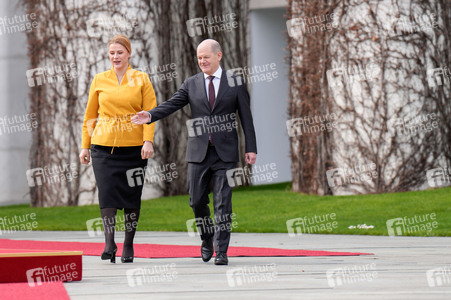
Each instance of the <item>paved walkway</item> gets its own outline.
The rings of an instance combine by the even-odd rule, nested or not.
[[[200,258],[154,259],[137,258],[133,264],[111,264],[97,257],[83,256],[83,280],[79,282],[64,283],[71,299],[234,299],[387,299],[451,299],[451,238],[398,237],[324,235],[299,235],[292,238],[285,234],[232,233],[231,246],[270,247],[289,249],[322,250],[350,252],[370,252],[375,254],[368,256],[333,257],[230,257],[228,266],[214,266],[213,260],[208,263],[203,263]],[[102,237],[91,238],[86,232],[35,232],[17,232],[12,235],[4,235],[0,238],[65,241],[103,242]],[[147,232],[137,231],[136,243],[153,243],[183,245],[200,245],[199,237],[189,237],[187,233],[173,232]],[[121,243],[124,234],[118,232],[116,241]]]

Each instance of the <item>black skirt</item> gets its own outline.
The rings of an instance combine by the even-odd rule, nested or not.
[[[147,159],[143,160],[141,157],[141,152],[142,146],[126,147],[114,147],[112,155],[112,147],[95,145],[91,145],[91,153],[92,163],[99,194],[99,204],[100,208],[116,208],[121,209],[125,208],[140,209],[142,192],[144,181],[144,172],[138,168],[144,168],[147,164]],[[136,180],[136,174],[142,175],[141,180]]]

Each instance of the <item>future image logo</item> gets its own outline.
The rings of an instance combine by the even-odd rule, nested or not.
[[[221,132],[231,132],[237,129],[237,125],[238,126],[236,113],[232,113],[228,114],[220,115],[215,115],[200,117],[186,120],[186,125],[189,137],[197,137],[201,136],[205,134],[209,134]]]
[[[447,167],[441,167],[432,169],[426,171],[426,174],[428,185],[433,188],[442,187],[447,186],[451,184],[451,168]]]
[[[442,67],[430,69],[427,70],[427,78],[429,87],[433,88],[444,85],[445,84],[450,84],[451,73],[449,68],[447,66],[443,67]]]
[[[409,117],[397,118],[393,120],[394,125],[397,133],[401,136],[405,136],[412,137],[420,133],[428,134],[435,129],[439,128],[439,121],[438,116],[434,113],[429,113],[425,114],[420,114],[413,117]]]
[[[439,287],[445,285],[450,285],[451,283],[451,268],[448,266],[442,266],[444,267],[440,267],[433,269],[429,270],[426,272],[426,276],[429,287]]]
[[[363,66],[360,65],[344,67],[346,66],[339,66],[329,70],[326,73],[327,78],[328,82],[330,88],[344,87],[346,84],[350,85],[357,82],[361,82],[365,81],[370,82],[375,80],[379,78],[382,74],[382,70],[377,63],[369,63]]]
[[[130,169],[126,171],[126,175],[128,184],[131,187],[141,186],[145,184],[151,184],[163,182],[171,182],[179,177],[177,167],[175,163],[167,163],[169,164],[158,165],[154,165],[150,164],[142,168],[141,167]]]
[[[70,164],[58,165],[41,167],[30,169],[26,171],[27,180],[29,187],[37,187],[41,186],[45,184],[51,184],[65,182],[71,182],[79,176],[76,162]]]
[[[338,28],[339,24],[337,16],[333,13],[327,14],[306,17],[294,18],[287,21],[286,24],[288,35],[292,38],[299,40],[304,36],[317,33],[324,32],[329,32],[333,30]]]
[[[189,236],[192,237],[204,235],[204,234],[213,235],[217,232],[221,231],[225,231],[230,232],[234,229],[238,228],[238,223],[236,220],[236,216],[235,212],[230,214],[220,215],[215,215],[212,219],[208,217],[201,218],[201,217],[190,219],[186,221],[187,231]]]
[[[0,135],[13,134],[23,132],[30,132],[34,129],[38,129],[38,124],[37,117],[36,113],[29,113],[31,114],[19,115],[15,115],[11,117],[6,116],[0,119]]]
[[[279,74],[277,70],[277,66],[276,63],[269,63],[265,64],[259,65],[241,67],[227,70],[226,74],[227,78],[228,85],[231,87],[240,86],[245,84],[249,84],[261,82],[271,82],[278,78]]]
[[[0,235],[5,234],[9,234],[14,233],[18,231],[31,231],[38,228],[38,222],[36,219],[36,213],[31,213],[29,214],[17,215],[0,217]]]
[[[112,35],[116,33],[120,33],[129,32],[133,31],[138,25],[137,19],[132,16],[121,16],[117,15],[111,16],[106,14],[102,14],[96,17],[89,18],[86,22],[87,33],[89,37],[94,38],[99,38],[103,35]]]
[[[226,271],[226,274],[228,285],[233,288],[238,287],[245,285],[249,285],[254,284],[257,282],[263,282],[265,281],[270,282],[276,279],[278,275],[275,264],[265,264],[267,265],[262,265],[246,266],[230,269]]]
[[[336,268],[327,270],[326,275],[329,286],[333,288],[338,287],[349,284],[357,283],[367,281],[371,282],[378,277],[378,273],[376,270],[376,263],[371,263],[371,264],[347,266],[340,268]]]
[[[141,286],[145,284],[157,284],[163,282],[171,282],[175,280],[178,276],[175,262],[170,264],[158,265],[150,267],[146,267],[130,269],[126,271],[126,275],[129,287],[134,287]]]
[[[298,235],[307,234],[311,234],[323,232],[331,232],[338,227],[338,223],[336,220],[336,213],[332,213],[328,214],[320,215],[315,215],[311,217],[307,216],[287,220],[286,224],[289,237],[294,237]]]
[[[26,76],[29,87],[41,86],[47,83],[53,83],[58,82],[71,81],[79,76],[76,64],[74,63],[67,64],[52,66],[47,66],[30,69],[26,71]]]
[[[407,217],[407,216],[390,219],[386,221],[387,230],[389,236],[401,236],[411,234],[418,234],[419,232],[423,232],[430,233],[434,229],[438,228],[436,213],[429,213],[431,214],[417,215],[411,217]]]
[[[341,186],[344,186],[352,184],[361,184],[366,182],[369,183],[374,179],[378,177],[376,170],[376,164],[372,163],[368,164],[363,164],[354,166],[350,168],[337,168],[326,171],[326,176],[328,184],[330,188],[335,189]]]
[[[88,234],[91,237],[102,236],[103,234],[103,222],[101,217],[92,219],[86,221],[86,223]]]
[[[246,166],[243,168],[237,168],[231,169],[226,172],[227,181],[230,187],[241,186],[245,184],[251,184],[267,182],[267,183],[271,182],[279,176],[276,163],[270,163],[263,165],[255,165],[250,168]]]
[[[12,34],[24,32],[30,32],[35,29],[39,26],[36,13],[32,13],[28,14],[20,15],[15,15],[11,17],[0,17],[0,35]]]
[[[211,17],[206,16],[204,17],[193,18],[186,21],[187,30],[190,37],[200,36],[204,34],[212,34],[225,31],[229,32],[237,28],[238,28],[238,23],[236,20],[236,13],[228,13],[230,14],[219,15],[215,15]]]
[[[63,281],[63,282],[76,280],[81,279],[80,276],[79,271],[77,271],[77,264],[74,262],[70,263],[62,264],[56,264],[52,266],[44,265],[46,266],[26,270],[26,276],[29,286],[32,287],[40,286],[46,282],[54,282]]]
[[[288,136],[292,137],[301,136],[305,134],[319,134],[325,131],[330,132],[335,128],[337,128],[337,124],[338,116],[334,113],[330,113],[332,114],[308,116],[296,118],[291,119],[286,121],[287,130]]]

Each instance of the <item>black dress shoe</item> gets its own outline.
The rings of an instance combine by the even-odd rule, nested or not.
[[[101,255],[101,259],[104,260],[110,260],[111,263],[115,263],[116,262],[115,258],[116,258],[117,247],[112,251],[108,252],[104,251]]]
[[[203,240],[201,247],[201,253],[202,259],[204,262],[208,262],[211,258],[213,255],[214,250],[213,247],[213,237],[210,238],[206,240]]]
[[[228,260],[226,252],[218,252],[216,255],[215,261],[215,265],[228,265]]]
[[[132,256],[130,257],[121,257],[121,262],[124,263],[133,263],[134,257]]]

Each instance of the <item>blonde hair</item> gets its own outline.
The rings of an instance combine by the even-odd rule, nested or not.
[[[121,45],[125,47],[129,53],[130,54],[132,53],[131,49],[131,45],[130,41],[127,36],[126,36],[122,34],[117,34],[111,38],[108,44],[108,47],[112,44],[116,43]]]

